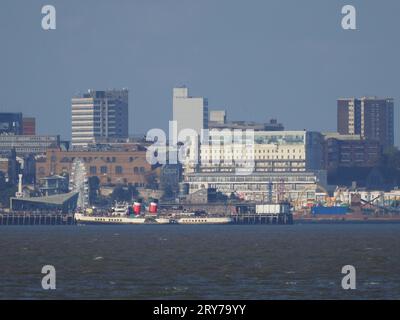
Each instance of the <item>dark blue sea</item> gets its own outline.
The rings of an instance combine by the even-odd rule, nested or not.
[[[400,224],[296,224],[287,226],[267,225],[185,226],[179,225],[103,226],[0,226],[0,299],[400,299]],[[41,270],[44,265],[53,265],[56,270],[56,290],[43,290],[41,285],[42,277]],[[341,271],[344,265],[353,265],[356,269],[356,290],[343,290],[341,284],[343,275]]]

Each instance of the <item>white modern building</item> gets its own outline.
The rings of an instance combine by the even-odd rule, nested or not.
[[[228,196],[232,194],[244,200],[262,202],[268,202],[289,201],[293,203],[296,209],[315,203],[319,193],[322,192],[326,195],[326,171],[322,170],[315,171],[286,173],[270,172],[263,172],[265,173],[256,172],[250,175],[239,175],[232,173],[190,173],[185,176],[185,181],[188,185],[190,194],[203,189],[212,188]]]
[[[173,88],[173,120],[177,122],[177,129],[178,135],[184,129],[192,129],[200,136],[202,129],[208,129],[208,102],[206,98],[200,97],[193,97],[189,96],[188,88],[184,87],[178,88]]]
[[[214,129],[209,131],[208,143],[202,143],[200,149],[200,172],[234,172],[238,164],[246,163],[254,163],[254,172],[303,172],[311,170],[321,170],[323,166],[323,137],[319,132],[301,131],[255,131],[251,132],[230,130],[216,130]]]
[[[296,203],[299,207],[315,201],[318,192],[325,192],[327,187],[327,177],[326,172],[323,168],[323,148],[322,144],[323,138],[320,133],[307,131],[254,131],[250,132],[226,130],[210,130],[208,139],[203,140],[200,146],[200,161],[197,167],[190,168],[186,167],[184,177],[189,189],[190,194],[202,189],[213,188],[229,196],[233,193],[246,200],[257,201],[277,201],[288,200]]]
[[[114,90],[101,91],[89,90],[88,93],[72,98],[72,148],[78,148],[87,147],[88,144],[95,143],[97,139],[112,138],[128,138],[128,89]]]

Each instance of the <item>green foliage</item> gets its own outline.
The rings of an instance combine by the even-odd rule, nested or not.
[[[177,189],[171,184],[165,184],[162,186],[163,194],[163,199],[170,199],[174,198],[177,193]]]
[[[134,198],[138,196],[138,192],[134,186],[130,184],[127,187],[123,185],[117,185],[114,189],[111,195],[111,199],[113,202],[116,201],[120,202],[125,201],[129,202],[133,200]]]
[[[158,189],[158,182],[156,173],[152,172],[150,172],[145,176],[146,182],[146,188],[154,190]]]
[[[179,183],[177,178],[172,176],[161,175],[160,187],[163,192],[163,199],[172,199],[176,197],[178,195],[179,191]]]
[[[92,204],[96,203],[99,197],[100,179],[96,176],[91,176],[93,177],[89,177],[88,181],[89,189],[89,200],[90,204]]]
[[[398,148],[394,147],[389,147],[384,150],[383,154],[382,165],[385,167],[389,169],[396,170],[400,170],[400,151]]]

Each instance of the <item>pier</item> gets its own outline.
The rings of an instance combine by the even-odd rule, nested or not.
[[[75,225],[74,214],[51,213],[0,213],[0,225]]]
[[[293,218],[292,214],[234,214],[230,216],[233,220],[232,224],[263,224],[261,225],[270,224],[276,224],[280,225],[293,224]]]

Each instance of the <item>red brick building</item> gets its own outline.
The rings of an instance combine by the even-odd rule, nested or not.
[[[135,149],[102,150],[78,151],[63,151],[60,149],[48,149],[44,157],[36,159],[36,181],[44,177],[51,175],[60,175],[71,172],[71,168],[74,160],[78,158],[84,162],[88,177],[95,176],[99,177],[101,185],[114,184],[125,184],[130,183],[138,187],[145,187],[150,176],[154,176],[158,170],[152,170],[151,166],[146,159],[146,151],[141,150]]]
[[[22,134],[25,135],[36,135],[36,119],[32,117],[23,117],[22,122]]]
[[[324,144],[324,167],[328,170],[333,170],[342,167],[358,167],[371,168],[379,165],[382,158],[382,148],[379,142],[377,141],[361,139],[347,139],[347,140],[339,138],[326,138]]]

